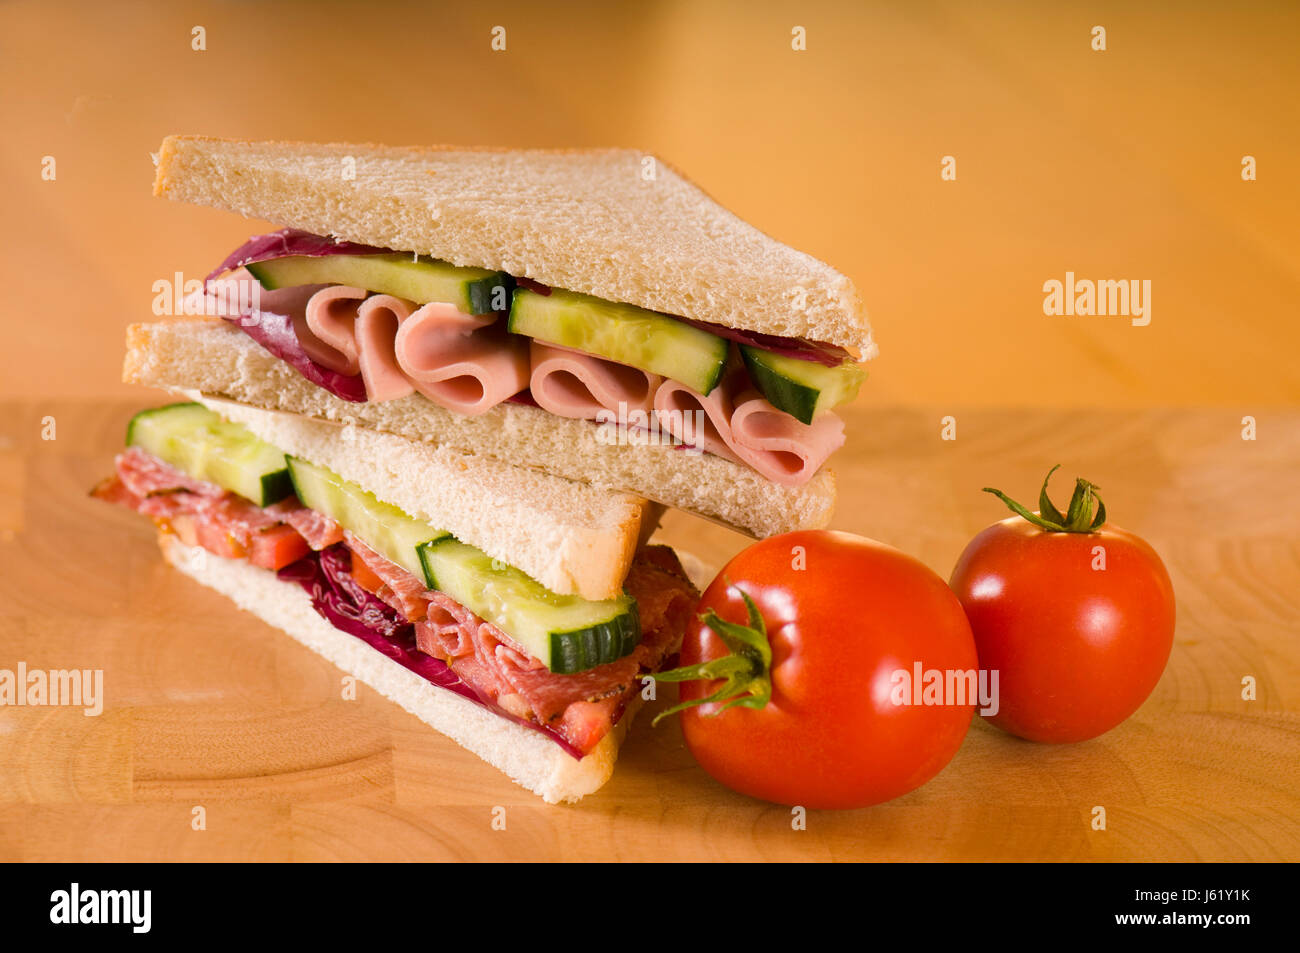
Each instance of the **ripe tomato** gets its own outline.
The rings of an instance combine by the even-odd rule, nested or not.
[[[988,720],[1014,735],[1040,742],[1075,742],[1097,737],[1128,718],[1150,694],[1162,674],[1171,651],[1176,615],[1171,579],[1157,553],[1142,539],[1105,521],[1105,511],[1093,485],[1080,479],[1066,517],[1047,498],[1045,479],[1040,497],[1040,512],[1033,513],[991,489],[1020,514],[993,525],[976,536],[961,555],[950,580],[971,622],[982,668],[999,672],[999,711]],[[1100,504],[1097,518],[1090,513],[1093,498]]]
[[[920,703],[921,695],[903,695],[899,671],[911,678],[915,669],[974,672],[978,661],[966,616],[944,581],[919,561],[887,545],[843,532],[803,531],[770,538],[747,548],[731,561],[703,594],[700,613],[684,640],[680,668],[666,680],[682,681],[682,728],[688,748],[707,773],[734,790],[769,801],[818,809],[863,807],[897,797],[925,783],[949,762],[966,734],[973,712],[973,698],[956,703]],[[746,622],[767,637],[743,642]],[[731,674],[730,684],[716,677]]]

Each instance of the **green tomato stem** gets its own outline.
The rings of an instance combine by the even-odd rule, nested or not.
[[[724,701],[710,718],[733,706],[761,709],[771,700],[771,681],[770,676],[772,653],[762,616],[749,595],[728,581],[727,586],[739,592],[747,608],[749,624],[743,625],[723,620],[711,609],[698,618],[716,633],[731,650],[731,654],[694,665],[682,667],[653,675],[656,680],[674,682],[723,679],[723,684],[708,697],[681,702],[656,715],[652,722],[653,727],[663,718],[694,706]]]
[[[1061,467],[1059,463],[1051,469],[1045,478],[1040,490],[1039,513],[1034,513],[998,489],[986,487],[982,490],[996,496],[1014,512],[1032,524],[1049,532],[1082,533],[1093,533],[1106,522],[1106,508],[1098,492],[1099,487],[1083,478],[1076,478],[1076,485],[1066,513],[1062,514],[1048,496],[1048,484],[1053,474]],[[1093,511],[1094,500],[1096,505],[1095,517]]]

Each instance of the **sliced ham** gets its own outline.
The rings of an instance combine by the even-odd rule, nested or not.
[[[733,438],[743,458],[757,470],[779,483],[796,486],[806,483],[831,454],[845,443],[843,420],[831,412],[823,413],[813,419],[812,424],[804,424],[789,414],[779,410],[754,389],[739,395],[730,423]]]
[[[304,349],[313,361],[335,372],[351,376],[360,372],[358,347],[354,327],[357,320],[359,304],[367,298],[367,291],[361,288],[343,285],[327,285],[311,295],[300,317],[295,314],[295,330]]]
[[[530,344],[530,392],[538,405],[554,414],[570,418],[614,420],[626,423],[633,411],[645,416],[651,412],[655,393],[664,380],[660,376],[579,351],[547,344],[532,340]]]
[[[420,306],[401,298],[344,285],[326,285],[262,292],[263,310],[271,307],[289,316],[300,348],[312,363],[343,377],[361,376],[367,400],[379,402],[396,399],[417,391],[441,406],[468,415],[480,415],[528,386],[529,365],[526,340],[508,334],[497,315],[465,315],[452,305],[434,302]],[[294,300],[276,298],[297,291]]]
[[[773,482],[788,486],[798,486],[807,482],[845,439],[842,419],[831,413],[823,413],[807,425],[775,407],[755,389],[742,390],[732,399],[733,387],[723,384],[706,397],[676,381],[667,380],[656,391],[654,402],[660,426],[680,439],[703,450],[749,466]],[[691,433],[695,412],[704,411],[703,424]]]
[[[394,341],[394,351],[398,365],[419,392],[442,407],[471,416],[481,414],[527,387],[530,371],[526,340],[508,333],[496,314],[468,316],[449,304],[435,302],[424,305],[401,322]]]
[[[724,458],[738,464],[744,463],[733,447],[729,423],[733,410],[729,387],[724,384],[717,387],[708,395],[704,396],[680,383],[666,379],[655,394],[654,405],[659,426],[687,445]]]
[[[750,467],[772,481],[790,487],[805,484],[844,441],[843,422],[826,412],[807,425],[775,407],[756,390],[743,371],[735,370],[707,397],[679,383],[590,354],[511,335],[496,315],[467,315],[448,303],[417,304],[400,298],[342,285],[312,285],[262,292],[261,311],[254,319],[269,326],[245,329],[273,353],[289,361],[313,381],[325,373],[361,385],[350,399],[389,401],[418,392],[446,409],[472,416],[526,393],[536,405],[561,417],[636,424],[638,416],[656,415],[658,427],[687,445]],[[823,345],[784,341],[785,351],[797,344],[810,353],[798,355],[813,360],[844,355]],[[273,318],[286,326],[277,330]]]
[[[400,324],[410,316],[415,306],[412,302],[389,295],[376,294],[369,297],[359,307],[355,324],[356,343],[358,348],[361,374],[365,384],[369,400],[378,402],[392,400],[414,393],[414,386],[401,370],[396,357],[395,341]]]

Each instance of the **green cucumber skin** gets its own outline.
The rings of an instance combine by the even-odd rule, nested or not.
[[[439,591],[432,571],[429,553],[441,539],[434,539],[417,546],[417,553],[426,587],[431,590]]]
[[[514,296],[507,328],[513,333],[581,351],[675,380],[705,395],[718,386],[725,372],[730,351],[726,340],[669,316],[634,306],[610,302],[590,296],[554,289],[547,296],[527,289],[518,289]],[[593,346],[590,337],[609,336],[609,322],[637,322],[651,332],[632,335],[643,340],[657,337],[657,347],[634,354],[635,342],[626,350],[610,345],[604,348]],[[577,335],[571,333],[576,326],[582,329]]]
[[[285,469],[263,475],[261,482],[263,499],[270,501],[259,504],[265,507],[273,502],[285,499],[296,491],[289,471],[286,465]]]
[[[498,274],[470,282],[465,286],[469,308],[468,314],[508,313],[511,307],[515,285],[513,277],[505,273]],[[496,295],[498,286],[503,288],[502,305],[498,308],[494,307],[493,299]]]
[[[550,631],[550,659],[546,667],[558,674],[574,674],[620,659],[631,653],[640,641],[639,610],[634,600],[628,612],[609,622],[584,629],[565,632]]]
[[[811,424],[818,414],[855,398],[867,374],[858,365],[850,363],[830,367],[803,360],[775,355],[757,348],[741,344],[740,351],[753,383],[774,407],[792,415],[803,424]]]
[[[810,424],[815,414],[820,393],[817,389],[809,387],[774,372],[760,359],[753,356],[748,348],[742,347],[741,352],[754,384],[769,402],[778,409],[790,414],[802,423]]]
[[[717,363],[715,371],[712,376],[702,383],[705,384],[704,388],[697,391],[702,395],[707,396],[720,384],[725,373],[730,352],[729,347],[724,347],[722,359]]]

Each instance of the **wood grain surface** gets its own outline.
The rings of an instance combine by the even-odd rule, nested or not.
[[[834,461],[841,491],[835,527],[864,533],[912,552],[946,578],[967,539],[1005,512],[979,487],[992,484],[1031,499],[1048,465],[1064,463],[1065,483],[1078,472],[1101,484],[1114,521],[1147,537],[1165,558],[1179,599],[1173,658],[1153,695],[1131,720],[1098,740],[1070,746],[1030,745],[977,721],[951,764],[925,787],[887,804],[858,811],[809,813],[805,830],[793,830],[789,809],[748,800],[719,786],[694,764],[674,723],[636,722],[611,783],[576,806],[551,807],[363,685],[355,702],[341,699],[341,671],[163,564],[147,520],[87,498],[86,491],[109,471],[129,414],[150,399],[135,402],[6,404],[0,441],[0,668],[103,669],[104,713],[88,718],[78,708],[0,707],[0,860],[1152,860],[1300,860],[1300,514],[1294,499],[1300,465],[1300,411],[1257,408],[1139,412],[849,409],[849,445]],[[745,539],[675,512],[667,517],[660,537],[720,566]],[[956,417],[957,440],[940,440],[940,417]],[[1257,418],[1257,440],[1241,439],[1244,414]],[[1257,681],[1257,699],[1241,699],[1244,675]],[[1106,808],[1106,830],[1091,829],[1095,806]],[[493,808],[504,808],[505,830],[493,829]],[[202,806],[206,829],[193,830],[194,808]]]

